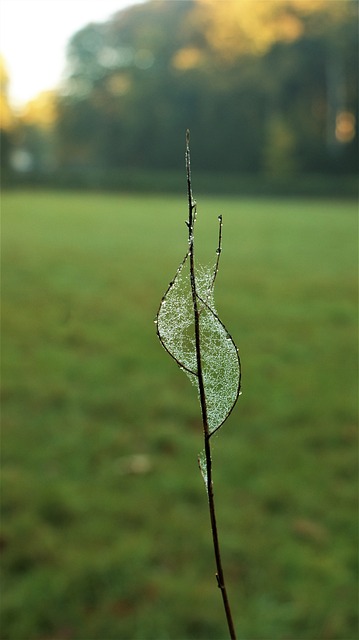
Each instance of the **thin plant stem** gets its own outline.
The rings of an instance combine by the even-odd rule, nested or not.
[[[236,640],[236,636],[227,592],[221,558],[217,524],[216,519],[212,472],[212,464],[210,440],[211,435],[208,424],[207,407],[203,375],[201,352],[201,341],[197,291],[196,290],[195,264],[194,247],[194,228],[196,213],[196,205],[192,194],[189,137],[189,132],[187,129],[186,136],[186,151],[185,155],[186,163],[187,184],[188,204],[189,216],[187,224],[189,232],[189,244],[190,278],[193,305],[194,319],[195,343],[198,385],[204,435],[206,467],[207,475],[206,482],[212,535],[216,566],[217,571],[216,576],[218,586],[221,592],[229,632],[231,640]]]

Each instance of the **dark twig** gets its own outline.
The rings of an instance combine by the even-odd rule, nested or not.
[[[216,576],[218,587],[220,588],[227,621],[229,631],[231,640],[235,640],[236,636],[226,589],[224,575],[221,558],[216,518],[212,474],[212,465],[210,439],[211,434],[209,430],[206,399],[202,366],[200,325],[199,318],[198,301],[199,297],[196,290],[195,264],[194,247],[194,228],[196,213],[196,204],[192,196],[189,133],[187,129],[186,136],[186,151],[185,155],[186,163],[187,183],[188,205],[189,216],[187,224],[189,232],[189,243],[190,277],[192,295],[194,318],[195,343],[196,355],[198,384],[204,436],[206,469],[207,475],[206,481],[213,543],[217,571]],[[218,270],[218,263],[221,250],[222,221],[220,217],[219,242],[217,253],[217,261],[212,286]]]

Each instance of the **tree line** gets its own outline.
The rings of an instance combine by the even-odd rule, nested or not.
[[[65,169],[182,169],[183,132],[189,127],[194,137],[193,151],[196,168],[209,172],[251,173],[294,175],[299,173],[338,174],[353,174],[357,171],[358,73],[358,3],[353,0],[289,0],[258,2],[251,0],[150,0],[117,13],[107,22],[90,24],[75,34],[68,44],[66,78],[56,98],[56,115],[51,133],[52,160],[55,166]],[[26,135],[31,140],[31,126]]]

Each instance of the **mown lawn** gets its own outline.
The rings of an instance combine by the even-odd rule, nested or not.
[[[9,192],[2,195],[2,514],[1,546],[3,557],[2,640],[220,640],[228,637],[219,592],[216,586],[205,491],[197,466],[197,454],[202,445],[199,411],[193,387],[159,345],[153,322],[159,302],[186,249],[186,198],[49,192]],[[244,200],[199,197],[197,235],[201,257],[213,261],[217,244],[217,214],[224,214],[223,254],[216,292],[217,310],[240,348],[243,370],[243,396],[215,442],[214,469],[223,561],[239,640],[354,640],[357,636],[357,459],[356,436],[357,414],[357,203],[348,201]]]

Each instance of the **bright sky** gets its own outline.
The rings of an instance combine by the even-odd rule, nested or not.
[[[131,5],[145,1],[143,0],[0,0],[0,52],[4,58],[10,80],[9,91],[9,100],[13,107],[20,108],[29,100],[44,90],[55,88],[60,82],[65,65],[65,50],[68,39],[77,31],[90,22],[104,22],[117,11]]]

